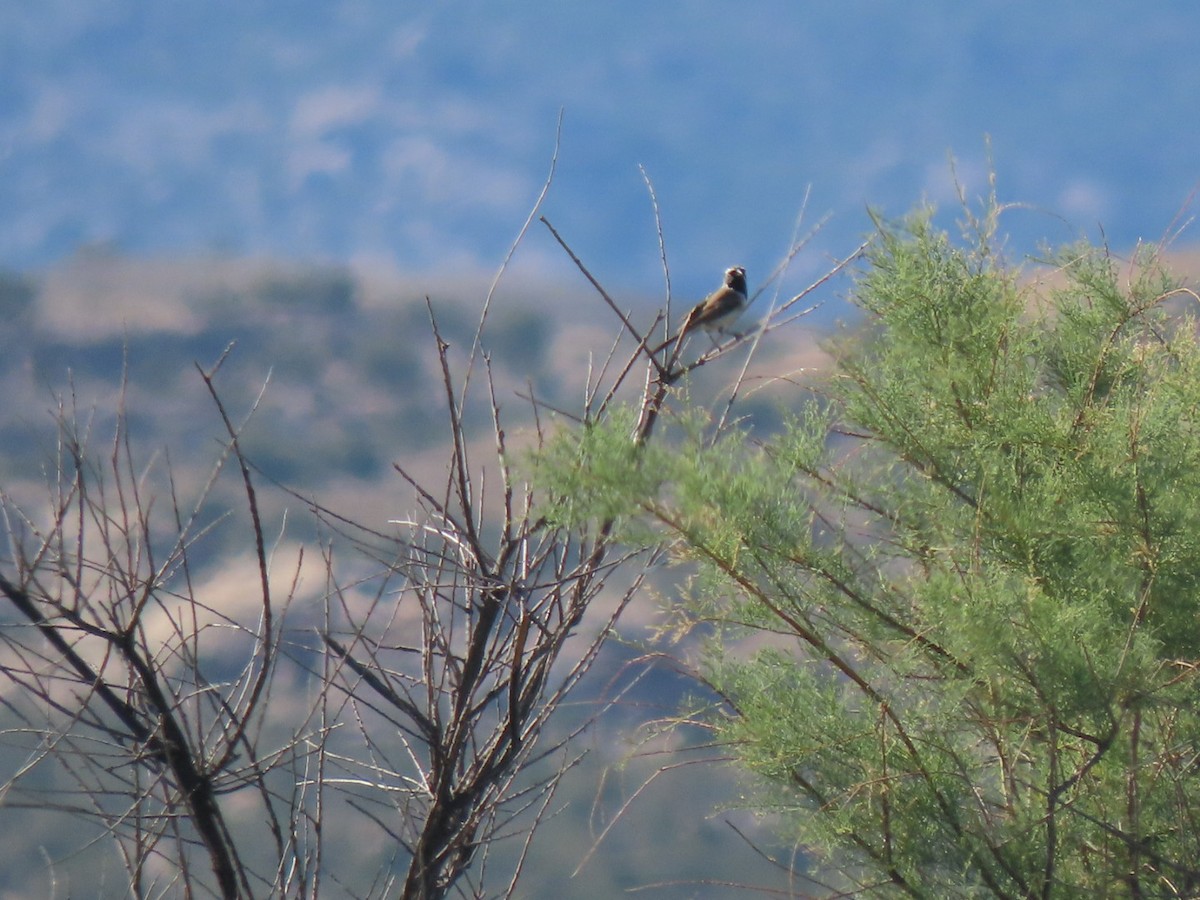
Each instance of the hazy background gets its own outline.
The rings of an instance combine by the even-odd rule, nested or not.
[[[1197,183],[1200,6],[1192,2],[945,0],[915,4],[859,0],[644,3],[329,0],[178,2],[174,0],[1,0],[0,10],[0,266],[45,267],[84,244],[102,243],[134,256],[215,251],[308,260],[367,262],[427,272],[495,266],[527,212],[548,169],[558,110],[566,109],[560,169],[546,212],[598,272],[623,288],[658,291],[658,262],[650,207],[637,165],[644,165],[658,190],[676,287],[690,296],[707,290],[726,264],[744,263],[753,280],[777,261],[809,185],[811,218],[833,214],[819,248],[843,253],[867,227],[867,204],[898,215],[925,199],[952,201],[948,153],[973,196],[985,192],[989,134],[1002,198],[1035,208],[1008,217],[1019,250],[1103,230],[1116,250],[1163,234]],[[566,264],[543,233],[518,258],[518,265],[541,271]],[[819,253],[801,262],[816,271]]]

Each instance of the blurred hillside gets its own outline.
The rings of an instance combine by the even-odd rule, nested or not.
[[[296,494],[380,531],[412,509],[412,492],[392,467],[397,462],[428,486],[441,485],[447,456],[443,380],[432,337],[428,300],[443,338],[450,344],[455,380],[463,376],[492,276],[472,273],[439,280],[406,278],[399,273],[218,257],[140,261],[93,249],[43,273],[0,273],[0,385],[6,399],[0,418],[0,488],[29,511],[43,508],[56,446],[55,410],[63,403],[88,424],[92,449],[103,457],[113,440],[117,409],[123,407],[135,456],[151,470],[167,458],[184,501],[198,493],[221,446],[224,430],[195,366],[210,367],[229,349],[216,383],[235,421],[253,411],[242,438],[247,454],[262,471],[262,501],[282,557],[327,538]],[[646,897],[727,897],[723,882],[785,888],[786,876],[763,861],[727,824],[762,839],[750,817],[717,810],[736,807],[740,789],[735,775],[714,762],[685,766],[654,782],[606,838],[576,878],[571,876],[611,817],[657,767],[704,757],[670,752],[658,742],[639,748],[641,725],[672,713],[694,685],[665,671],[630,664],[637,647],[612,645],[577,699],[579,720],[642,677],[586,739],[590,757],[565,783],[558,815],[536,842],[520,897],[597,897],[655,884]],[[483,337],[511,447],[518,448],[534,422],[530,395],[542,402],[541,424],[553,427],[555,410],[576,411],[621,330],[615,316],[583,281],[556,283],[503,279],[494,295]],[[826,365],[815,330],[803,320],[767,336],[757,351],[737,411],[753,428],[769,429],[805,396],[805,372]],[[40,853],[55,861],[57,877],[85,871],[106,848],[77,854],[90,835],[72,832],[60,815],[0,808],[0,834],[15,857],[30,861],[0,876],[0,897],[45,896],[49,875]],[[216,605],[232,611],[241,603],[246,548],[219,528],[195,552],[206,591],[226,597]],[[700,403],[720,410],[745,358],[735,353],[699,370],[683,389]],[[645,640],[677,573],[663,569],[653,595],[634,605],[620,630],[634,643]],[[306,570],[300,605],[290,621],[297,634],[320,626],[321,572]],[[490,445],[492,434],[486,391],[473,390],[465,400],[472,439]],[[655,297],[617,297],[641,327],[655,321]],[[209,515],[240,506],[236,485],[218,485]],[[1171,257],[1176,272],[1200,271],[1200,252],[1180,252]],[[368,870],[388,848],[356,848]],[[844,296],[849,285],[843,280],[823,288],[821,298]],[[696,298],[676,298],[673,315],[677,320]],[[20,761],[11,748],[0,748],[5,767]],[[1039,290],[1054,287],[1053,273],[1041,273]],[[118,896],[95,887],[80,896]],[[744,321],[751,325],[768,299]],[[482,385],[482,362],[472,375]],[[270,486],[272,478],[296,493]]]
[[[306,267],[266,261],[207,258],[144,262],[92,250],[40,275],[0,274],[0,312],[6,317],[0,375],[7,399],[0,438],[0,476],[7,482],[39,473],[42,463],[30,448],[53,434],[49,413],[56,397],[70,391],[82,409],[93,407],[101,420],[114,411],[122,389],[135,443],[148,451],[166,446],[179,466],[207,459],[222,430],[194,366],[209,367],[231,347],[217,382],[231,411],[245,413],[263,391],[243,444],[264,473],[297,489],[331,494],[394,479],[390,464],[399,460],[416,475],[437,471],[445,433],[442,375],[437,363],[427,300],[455,358],[465,361],[472,346],[491,275],[469,275],[437,281],[331,267]],[[582,403],[589,365],[599,369],[620,332],[618,320],[581,279],[567,286],[505,278],[496,291],[482,337],[507,423],[518,428],[531,422],[530,395],[552,408],[573,411]],[[758,351],[758,369],[780,375],[813,363],[816,336],[797,326],[772,336]],[[696,390],[715,399],[741,363],[727,359],[698,373]],[[653,298],[618,298],[643,327],[654,321]],[[372,488],[368,495],[384,503],[360,513],[381,523],[397,511],[387,506],[388,492]],[[739,409],[770,419],[777,413],[772,402],[755,394]],[[491,428],[487,408],[480,403],[466,411],[478,427]],[[676,299],[676,319],[698,298]]]

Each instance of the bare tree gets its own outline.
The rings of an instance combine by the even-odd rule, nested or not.
[[[308,505],[327,536],[316,555],[325,579],[323,621],[314,633],[293,628],[305,551],[286,563],[260,505],[261,475],[243,448],[243,420],[229,412],[216,382],[226,356],[199,373],[225,434],[224,445],[210,475],[188,500],[165,454],[143,465],[120,408],[108,443],[98,447],[94,424],[69,395],[60,405],[58,450],[43,507],[2,495],[9,555],[0,567],[0,589],[11,610],[0,621],[0,666],[10,685],[2,700],[28,759],[0,785],[4,804],[48,808],[95,821],[122,854],[131,896],[318,896],[328,882],[363,895],[429,899],[450,895],[510,894],[521,876],[532,836],[553,809],[554,792],[581,756],[573,740],[586,723],[555,731],[549,725],[591,666],[660,554],[657,546],[616,547],[611,517],[571,521],[554,513],[561,498],[537,494],[528,471],[563,421],[591,425],[629,414],[623,453],[641,453],[680,377],[788,321],[808,290],[773,310],[758,328],[707,349],[686,364],[682,339],[651,349],[672,320],[669,307],[647,329],[637,328],[547,221],[543,221],[619,320],[620,334],[599,366],[589,372],[581,411],[568,413],[526,396],[528,429],[514,445],[486,346],[490,293],[468,354],[456,359],[429,308],[450,446],[444,481],[431,486],[397,463],[418,510],[385,526],[340,513],[294,488],[280,489]],[[207,538],[232,527],[254,563],[243,601],[227,609],[208,596],[195,575]],[[396,847],[393,861],[365,883],[339,871],[326,852],[336,823],[339,830],[368,826]],[[38,772],[56,766],[75,786],[63,796],[38,790]],[[305,702],[290,701],[282,673],[312,686]],[[507,838],[518,848],[505,862],[493,853]],[[489,426],[479,429],[467,410],[484,409]]]
[[[2,786],[6,804],[46,804],[44,796],[25,797],[21,785],[50,760],[67,772],[78,788],[57,804],[66,814],[97,819],[116,842],[126,864],[134,897],[161,892],[165,884],[202,885],[221,897],[244,897],[265,889],[290,887],[282,874],[252,877],[219,797],[247,786],[259,790],[261,812],[278,860],[291,857],[290,825],[268,787],[268,773],[303,747],[294,741],[264,759],[258,739],[277,656],[280,621],[293,596],[272,592],[267,545],[256,492],[233,425],[214,391],[213,395],[230,439],[195,504],[183,504],[166,460],[140,469],[121,410],[107,452],[94,452],[91,420],[80,415],[72,397],[59,405],[59,451],[44,512],[31,513],[5,494],[2,508],[9,539],[10,568],[0,576],[0,590],[18,615],[0,627],[4,653],[3,672],[17,689],[5,706],[38,741],[26,764]],[[246,624],[207,603],[193,585],[194,547],[212,527],[207,501],[229,459],[240,476],[257,573],[257,620]],[[241,667],[217,677],[211,660],[216,641],[240,648]],[[150,484],[157,475],[166,481],[166,497],[157,496]],[[199,877],[202,856],[212,877]],[[212,389],[212,372],[202,372],[203,379]]]
[[[340,588],[332,592],[331,620],[347,623],[324,634],[325,643],[341,665],[336,677],[367,753],[353,764],[341,760],[357,808],[371,816],[408,851],[410,860],[401,895],[414,898],[441,897],[503,835],[522,834],[525,845],[548,808],[558,781],[579,757],[570,747],[571,732],[541,745],[548,721],[591,665],[623,609],[638,590],[656,554],[650,549],[610,556],[606,528],[575,530],[552,526],[540,514],[532,488],[514,475],[498,402],[491,396],[493,482],[472,468],[468,429],[452,383],[447,344],[437,335],[452,448],[447,481],[435,495],[397,465],[419,498],[420,516],[396,522],[403,536],[391,541],[321,510],[329,523],[358,544],[393,554],[378,559],[386,573],[365,616],[359,613]],[[590,610],[595,623],[576,635]],[[521,860],[508,878],[515,885]],[[499,509],[491,522],[484,513]]]

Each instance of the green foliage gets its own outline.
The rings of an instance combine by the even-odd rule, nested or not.
[[[604,424],[588,425],[576,431],[564,431],[538,455],[537,462],[543,480],[553,499],[545,513],[552,524],[568,527],[584,526],[612,520],[627,511],[635,511],[639,496],[651,497],[657,494],[661,482],[656,459],[648,458],[645,447],[639,448],[630,439],[634,424],[630,410],[616,409]]]
[[[1056,258],[1058,289],[1035,294],[989,248],[989,236],[962,248],[918,218],[902,227],[882,227],[854,293],[868,323],[839,347],[822,404],[805,408],[780,436],[757,448],[740,432],[709,438],[693,422],[676,447],[647,461],[615,456],[618,434],[587,433],[576,445],[572,481],[560,486],[595,515],[615,513],[664,540],[702,572],[687,610],[696,622],[723,623],[706,656],[711,680],[729,703],[714,725],[765,785],[757,805],[781,814],[796,838],[851,888],[881,895],[1043,897],[1200,896],[1200,708],[1195,701],[1200,650],[1200,366],[1193,319],[1179,308],[1186,298],[1152,253],[1141,254],[1126,271],[1099,249],[1071,246]]]

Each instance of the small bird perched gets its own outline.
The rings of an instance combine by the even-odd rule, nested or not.
[[[748,295],[745,269],[739,265],[725,270],[723,285],[694,307],[688,314],[678,335],[665,342],[652,352],[656,353],[698,328],[709,333],[722,333],[737,320],[747,305]]]

